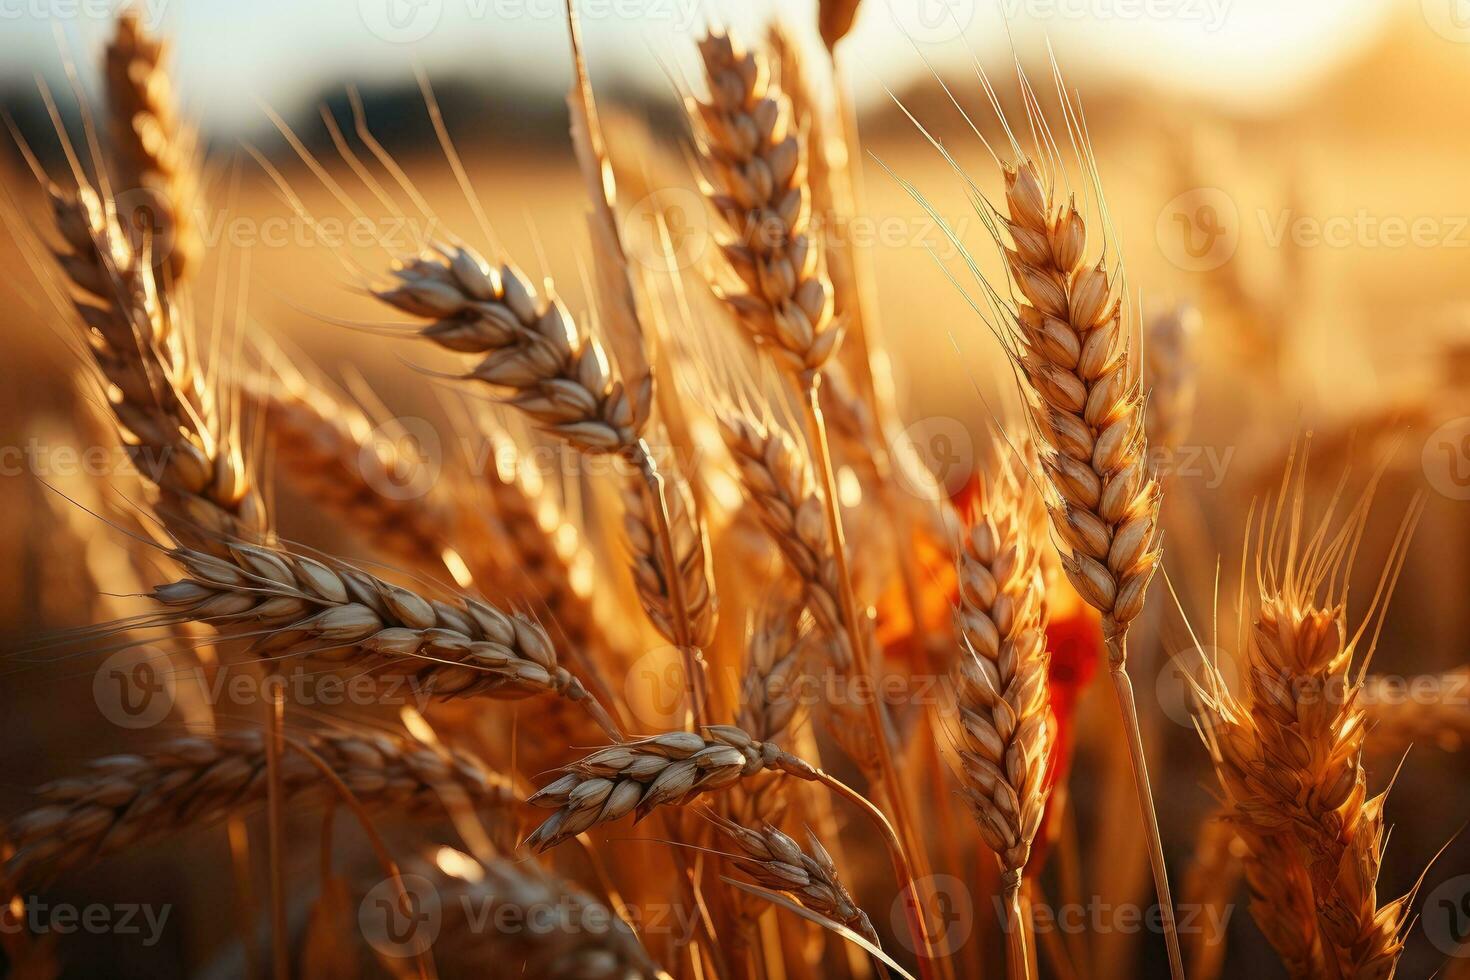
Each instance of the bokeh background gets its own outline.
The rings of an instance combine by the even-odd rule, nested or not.
[[[1166,504],[1166,572],[1180,599],[1155,585],[1159,640],[1139,681],[1144,711],[1156,711],[1156,786],[1175,875],[1186,873],[1213,781],[1168,666],[1194,629],[1212,638],[1219,569],[1221,619],[1230,621],[1242,529],[1250,505],[1276,487],[1292,442],[1313,433],[1313,483],[1326,493],[1346,469],[1356,485],[1381,463],[1387,471],[1356,572],[1354,597],[1366,608],[1393,533],[1416,494],[1427,503],[1372,666],[1393,676],[1448,671],[1469,661],[1470,506],[1470,130],[1470,7],[1461,0],[869,0],[841,51],[840,67],[861,135],[862,220],[851,229],[875,284],[883,332],[916,448],[938,466],[965,462],[1011,391],[1003,359],[961,287],[977,295],[956,245],[929,213],[936,211],[987,271],[1000,266],[961,181],[907,112],[993,196],[1000,181],[983,143],[939,80],[989,140],[1001,134],[976,72],[986,73],[1015,120],[1018,62],[1053,106],[1057,71],[1082,108],[1139,318],[1187,304],[1198,311],[1198,406]],[[206,172],[202,229],[211,258],[195,292],[203,319],[220,310],[345,385],[366,383],[389,414],[433,415],[442,410],[418,350],[341,326],[383,319],[366,289],[387,252],[410,253],[421,238],[460,234],[555,279],[574,311],[587,307],[584,204],[566,127],[567,46],[561,10],[552,0],[153,1],[144,20],[175,40],[179,99],[198,128]],[[75,429],[77,358],[35,245],[46,238],[44,196],[9,139],[2,159],[8,234],[1,235],[0,534],[0,622],[16,650],[5,668],[0,813],[20,807],[25,788],[128,738],[91,706],[89,665],[30,664],[36,637],[86,621],[82,609],[54,598],[109,533],[99,522],[64,549],[59,530],[79,524],[44,486],[67,478],[56,450]],[[811,4],[704,0],[588,0],[582,16],[587,49],[635,240],[655,210],[671,220],[687,263],[706,259],[711,233],[693,192],[680,96],[698,84],[694,40],[713,24],[755,41],[778,13],[819,58]],[[40,92],[48,89],[73,140],[83,139],[82,104],[95,104],[98,53],[114,8],[99,0],[0,0],[0,104],[43,169],[65,174],[66,162]],[[1470,869],[1470,849],[1458,835],[1470,813],[1465,751],[1449,733],[1374,761],[1375,785],[1384,786],[1399,764],[1381,894],[1403,893],[1425,872],[1424,894]],[[189,858],[221,860],[219,842],[180,840],[177,860],[130,856],[67,888],[71,900],[170,893],[188,919],[160,952],[111,936],[74,936],[75,962],[112,975],[164,976],[204,969],[225,928],[202,913]],[[352,93],[435,217],[391,220],[344,167],[321,112],[350,126]],[[1105,903],[1139,898],[1105,872],[1124,827],[1093,819],[1110,805],[1090,796],[1089,744],[1118,738],[1106,697],[1091,697],[1076,789],[1087,889]],[[455,179],[427,114],[419,77],[429,79],[495,241],[490,242]],[[1278,975],[1238,896],[1227,975]],[[1401,975],[1430,976],[1450,952],[1416,923]],[[349,229],[348,241],[326,241],[302,215]],[[281,507],[286,534],[306,538],[320,531]],[[369,240],[352,237],[361,207]],[[669,271],[650,255],[651,280]]]

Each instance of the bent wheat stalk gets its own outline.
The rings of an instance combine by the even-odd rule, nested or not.
[[[422,336],[444,348],[482,357],[467,377],[510,392],[508,403],[585,454],[618,454],[632,465],[643,482],[651,505],[634,519],[643,524],[648,514],[655,518],[657,550],[639,554],[635,578],[644,606],[656,610],[655,626],[663,625],[666,638],[686,652],[686,679],[693,688],[694,706],[702,711],[703,684],[696,639],[712,632],[716,612],[705,546],[705,533],[691,507],[669,505],[670,489],[678,474],[661,472],[643,435],[644,426],[623,383],[617,379],[600,344],[577,325],[558,300],[542,303],[521,275],[507,265],[495,270],[468,248],[441,246],[396,270],[399,286],[379,293],[381,299],[406,313],[436,321],[420,331]],[[651,562],[660,574],[643,574]]]
[[[1163,922],[1172,976],[1182,978],[1182,965],[1167,874],[1132,687],[1127,671],[1127,629],[1142,609],[1149,584],[1160,557],[1156,532],[1161,493],[1150,472],[1138,371],[1124,327],[1122,304],[1103,259],[1090,266],[1085,260],[1087,229],[1074,201],[1059,208],[1036,163],[1028,159],[1004,170],[1006,215],[999,218],[1011,242],[1004,249],[1010,279],[1020,297],[1011,316],[1009,350],[1018,366],[1045,473],[1056,497],[1049,506],[1052,525],[1063,546],[1062,565],[1073,586],[1100,613],[1116,699],[1127,731],[1129,754]]]
[[[222,733],[213,739],[180,736],[147,755],[116,755],[94,761],[88,776],[59,780],[36,790],[43,804],[16,817],[3,827],[3,840],[14,849],[4,866],[3,880],[8,888],[47,875],[85,867],[107,855],[258,807],[267,798],[266,761],[268,734],[257,729]],[[508,783],[491,773],[471,755],[428,748],[382,733],[319,732],[285,737],[285,754],[280,761],[282,788],[293,800],[320,795],[326,787],[317,763],[322,762],[349,788],[360,804],[376,809],[444,811],[456,795],[485,813],[504,813],[516,804]]]

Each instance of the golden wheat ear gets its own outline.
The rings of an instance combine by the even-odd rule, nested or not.
[[[42,804],[5,823],[2,836],[12,850],[2,869],[8,887],[75,870],[121,850],[185,830],[201,827],[263,806],[267,793],[266,732],[247,729],[220,733],[212,738],[178,737],[145,754],[112,756],[94,761],[88,775],[56,781],[36,790]],[[516,804],[507,783],[466,752],[433,752],[413,742],[385,734],[325,731],[287,736],[282,768],[283,789],[293,802],[331,799],[330,778],[348,788],[359,805],[378,811],[445,812],[448,787],[485,816],[507,815]]]
[[[1315,527],[1306,517],[1306,462],[1294,459],[1283,478],[1275,509],[1254,525],[1256,585],[1245,644],[1241,686],[1233,691],[1214,665],[1199,688],[1203,716],[1201,724],[1235,828],[1248,848],[1244,864],[1254,892],[1266,898],[1251,909],[1288,968],[1300,976],[1392,976],[1402,952],[1410,895],[1378,905],[1377,890],[1384,833],[1384,793],[1370,795],[1363,753],[1369,733],[1361,694],[1373,643],[1424,501],[1416,498],[1401,524],[1369,609],[1355,630],[1348,625],[1347,582],[1362,537],[1377,476],[1344,519],[1336,518],[1336,495]]]

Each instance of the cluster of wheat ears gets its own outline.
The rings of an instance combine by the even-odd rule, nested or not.
[[[697,44],[705,76],[685,96],[697,185],[719,230],[718,249],[695,266],[654,274],[628,256],[669,229],[624,220],[572,13],[571,134],[586,187],[592,309],[579,315],[509,261],[446,236],[362,277],[396,320],[391,332],[460,359],[457,409],[495,443],[490,471],[446,475],[413,499],[381,493],[373,477],[401,466],[363,408],[252,337],[206,344],[196,329],[190,289],[202,258],[197,144],[175,110],[163,46],[125,14],[105,52],[106,106],[63,186],[51,182],[54,266],[87,386],[150,484],[146,507],[112,509],[135,560],[119,576],[168,578],[98,591],[142,594],[151,607],[61,641],[135,654],[158,671],[345,674],[422,693],[422,709],[332,712],[294,704],[282,685],[255,716],[178,703],[191,734],[139,744],[38,790],[36,806],[2,825],[0,877],[17,918],[36,887],[120,852],[210,822],[228,827],[238,885],[268,867],[270,891],[241,932],[277,975],[350,976],[370,957],[394,974],[638,977],[982,976],[1099,976],[1073,941],[1032,928],[1046,862],[1061,850],[1071,753],[1056,707],[1049,638],[1058,619],[1094,637],[1120,713],[1138,806],[1111,834],[1138,841],[1156,885],[1158,949],[1140,950],[1177,977],[1218,973],[1223,936],[1180,938],[1130,671],[1128,641],[1150,628],[1167,480],[1152,468],[1149,444],[1177,445],[1191,414],[1190,318],[1176,315],[1140,329],[1114,247],[1080,116],[1063,96],[1057,140],[1023,78],[1029,141],[1005,127],[996,194],[963,177],[1005,276],[976,278],[975,324],[1014,378],[1020,411],[975,421],[993,433],[964,494],[947,495],[905,444],[863,254],[827,231],[860,200],[850,107],[819,96],[858,3],[821,3],[822,57],[807,56],[778,28],[756,46],[713,32]],[[1369,791],[1360,689],[1386,587],[1353,627],[1344,600],[1366,505],[1313,522],[1291,472],[1253,534],[1255,588],[1242,588],[1238,684],[1207,660],[1192,699],[1218,777],[1219,815],[1200,836],[1201,863],[1220,903],[1243,872],[1255,922],[1295,978],[1384,978],[1395,974],[1411,900],[1378,896],[1385,798]],[[308,805],[352,812],[380,879],[414,922],[410,871],[433,881],[443,913],[436,940],[394,950],[359,934],[352,881],[327,865],[301,926],[287,825]],[[277,535],[261,460],[297,495],[371,551],[349,561]],[[538,439],[603,462],[585,521],[517,455]],[[510,910],[547,905],[604,915],[608,927],[477,928],[453,899],[471,893]],[[359,152],[329,120],[343,162],[386,207],[414,188],[359,118]],[[678,709],[654,732],[626,682],[648,649],[676,664]],[[942,679],[932,700],[861,696],[892,674]],[[957,881],[983,921],[956,937],[935,887]],[[814,702],[790,696],[809,675],[834,680]],[[656,928],[656,906],[686,910],[681,931]],[[245,818],[265,811],[262,853]],[[861,851],[886,851],[891,877]]]

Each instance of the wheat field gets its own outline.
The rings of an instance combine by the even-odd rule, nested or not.
[[[361,98],[350,77],[321,113],[266,116],[266,135],[232,144],[211,137],[175,76],[169,38],[129,10],[108,27],[95,90],[43,91],[41,121],[12,121],[0,208],[9,370],[0,397],[6,767],[0,795],[0,959],[8,976],[702,978],[1401,978],[1470,976],[1470,846],[1465,842],[1470,613],[1470,360],[1462,135],[1450,124],[1470,63],[1404,6],[1363,49],[1290,100],[1248,113],[1069,63],[1064,49],[927,74],[883,103],[854,101],[850,30],[882,5],[824,0],[750,35],[709,22],[690,32],[657,99],[620,100],[584,48],[600,21],[562,12],[565,106],[526,105],[524,126],[477,125],[477,93],[421,76],[409,99]]]

